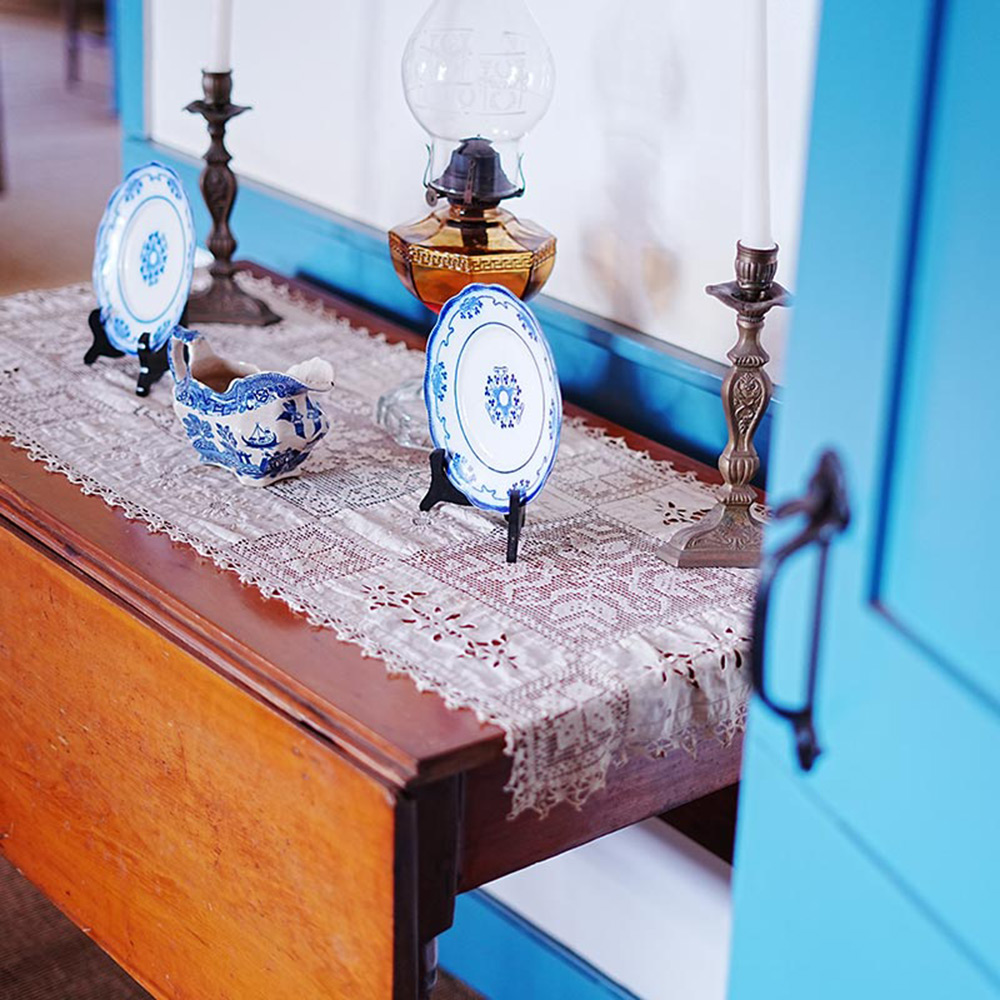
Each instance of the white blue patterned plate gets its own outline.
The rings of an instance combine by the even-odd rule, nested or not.
[[[194,268],[195,236],[191,208],[179,176],[170,168],[153,161],[131,171],[112,194],[97,232],[93,270],[93,285],[108,339],[116,349],[136,355],[140,336],[149,331],[151,348],[156,349],[166,342],[179,322],[187,300]]]
[[[562,401],[557,374],[549,346],[535,316],[522,301],[500,285],[471,284],[445,304],[428,339],[424,387],[433,446],[446,450],[448,479],[478,508],[508,513],[510,490],[517,489],[526,504],[542,489],[553,467],[559,443],[562,418]]]

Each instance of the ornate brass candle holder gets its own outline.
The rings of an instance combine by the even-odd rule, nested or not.
[[[202,72],[204,99],[195,101],[186,106],[185,111],[202,114],[207,123],[211,142],[204,157],[206,164],[200,179],[200,187],[213,221],[207,245],[215,260],[210,267],[211,283],[208,288],[190,295],[185,319],[189,324],[209,323],[225,323],[260,326],[270,325],[281,320],[267,304],[243,291],[234,280],[235,267],[232,260],[237,244],[228,224],[237,192],[237,179],[229,165],[231,158],[224,141],[227,122],[250,108],[231,104],[232,72]]]
[[[770,358],[759,342],[767,313],[772,307],[788,305],[792,297],[774,278],[777,267],[778,247],[755,249],[737,243],[736,281],[707,286],[705,291],[737,312],[738,342],[727,354],[733,365],[722,383],[721,395],[730,438],[717,463],[723,478],[718,502],[701,521],[678,531],[660,550],[660,557],[680,567],[755,567],[760,561],[763,523],[751,509],[757,498],[750,484],[759,468],[759,457],[752,441],[772,395],[772,383],[764,367]]]

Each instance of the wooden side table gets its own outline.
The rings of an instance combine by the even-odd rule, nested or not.
[[[163,998],[413,998],[423,995],[433,974],[433,940],[451,924],[455,894],[732,783],[738,775],[740,746],[706,741],[696,757],[681,751],[612,770],[606,787],[578,811],[563,804],[543,820],[529,813],[509,822],[502,732],[395,677],[329,630],[319,629],[182,545],[173,543],[0,441],[0,836],[0,850],[152,993]],[[339,299],[300,287],[357,323],[419,348],[421,338]],[[639,447],[712,480],[714,473],[645,439],[590,417]]]

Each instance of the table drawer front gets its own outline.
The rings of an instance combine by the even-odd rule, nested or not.
[[[335,996],[386,998],[393,995],[396,808],[390,792],[283,717],[215,672],[28,541],[0,529],[0,826],[0,849],[65,911],[153,992],[163,997],[205,1000]]]

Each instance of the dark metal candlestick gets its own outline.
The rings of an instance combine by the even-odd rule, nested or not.
[[[226,126],[229,120],[250,108],[231,104],[232,72],[202,72],[204,99],[195,101],[185,107],[188,112],[201,114],[206,120],[211,141],[205,156],[206,166],[201,175],[200,187],[213,221],[207,244],[215,260],[210,267],[211,283],[209,287],[190,296],[187,309],[187,322],[193,325],[201,323],[226,323],[261,326],[277,323],[281,319],[262,301],[247,294],[235,282],[232,258],[237,244],[228,224],[237,192],[237,180],[229,165],[231,157],[224,143]]]
[[[788,305],[791,297],[774,279],[777,267],[778,246],[762,250],[738,244],[735,264],[737,281],[707,286],[705,291],[737,312],[738,342],[727,354],[733,365],[723,382],[721,394],[730,438],[717,463],[724,480],[716,506],[698,523],[680,530],[659,550],[662,559],[681,567],[755,567],[760,561],[763,523],[751,509],[757,498],[750,484],[759,467],[759,458],[752,441],[772,395],[772,382],[764,369],[769,357],[759,341],[767,313],[772,307]]]

